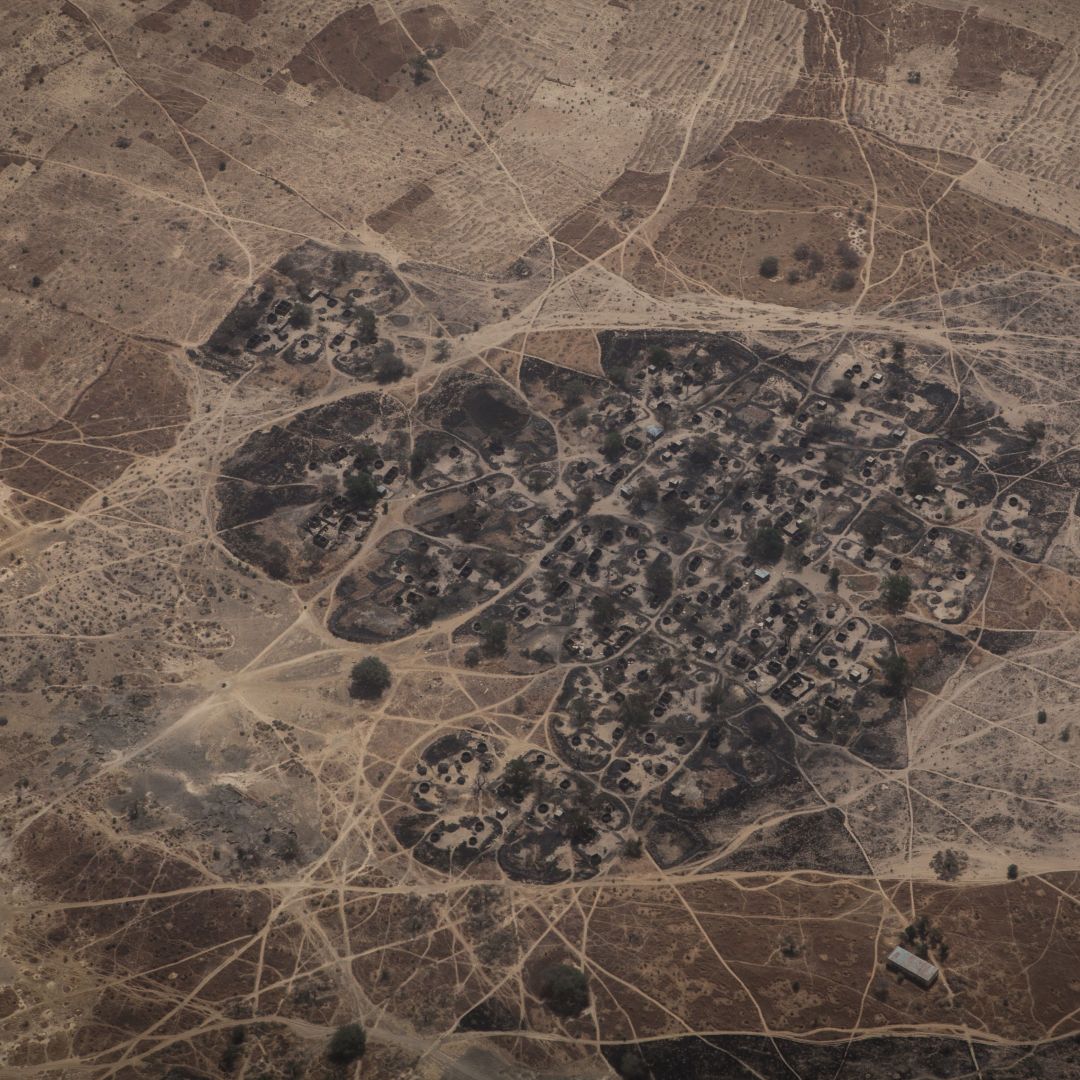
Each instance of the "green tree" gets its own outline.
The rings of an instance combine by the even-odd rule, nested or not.
[[[556,964],[548,967],[541,973],[539,990],[542,998],[552,1012],[564,1017],[571,1017],[580,1014],[589,1004],[589,994],[587,978],[583,972],[565,964]]]
[[[908,463],[905,468],[905,485],[912,494],[927,496],[933,492],[938,483],[938,479],[935,471],[929,460],[917,459]]]
[[[507,651],[508,635],[508,627],[504,621],[496,619],[488,619],[482,623],[479,632],[482,649],[487,656],[496,656],[503,655]]]
[[[850,402],[855,398],[856,394],[855,388],[851,380],[847,379],[839,378],[832,383],[831,390],[831,395],[838,400],[844,402]]]
[[[618,615],[618,608],[614,600],[606,594],[599,594],[594,599],[592,606],[591,622],[595,629],[602,631],[608,630],[615,621]]]
[[[590,843],[596,836],[596,831],[585,809],[578,807],[574,807],[565,811],[560,820],[560,828],[563,835],[573,843]]]
[[[905,691],[909,681],[909,666],[907,660],[896,652],[886,657],[879,663],[885,680],[886,691],[893,696],[901,696]]]
[[[519,756],[508,761],[504,769],[502,780],[507,786],[511,797],[516,798],[523,797],[533,784],[534,778],[534,770],[524,757]]]
[[[290,313],[289,322],[294,328],[305,329],[311,326],[313,319],[313,313],[312,309],[309,305],[302,303],[298,303],[293,306]]]
[[[1007,868],[1007,876],[1008,880],[1015,880],[1019,877],[1019,872],[1017,864],[1010,864]]]
[[[775,526],[763,525],[757,528],[751,536],[747,546],[748,552],[758,561],[773,564],[779,561],[785,550],[785,543],[783,535]]]
[[[869,546],[875,547],[882,542],[884,535],[884,521],[881,515],[873,511],[867,511],[861,515],[855,525],[855,529]]]
[[[396,353],[388,352],[377,357],[374,362],[373,369],[376,382],[382,385],[398,381],[404,376],[406,370],[404,361]]]
[[[602,444],[602,452],[605,458],[610,462],[612,462],[622,455],[624,448],[624,442],[621,434],[617,431],[610,431],[605,434]]]
[[[770,255],[763,258],[759,265],[759,273],[763,278],[772,279],[776,277],[779,271],[779,259],[775,256]]]
[[[428,627],[440,613],[440,603],[434,596],[423,596],[413,607],[410,614],[410,622],[419,627]]]
[[[912,595],[913,587],[911,580],[904,574],[890,574],[883,579],[880,592],[882,602],[887,611],[893,614],[900,614],[906,607]]]
[[[624,727],[631,730],[639,729],[648,725],[652,719],[652,705],[650,701],[643,693],[634,692],[627,695],[619,707],[617,714],[617,718]]]
[[[349,691],[352,698],[367,699],[374,699],[379,697],[390,687],[392,680],[391,672],[385,663],[377,657],[367,656],[352,667]]]
[[[647,566],[645,572],[645,580],[647,588],[652,592],[658,601],[663,602],[671,596],[673,585],[673,575],[668,556],[662,553],[656,556]]]
[[[361,306],[356,312],[356,334],[359,341],[363,344],[373,344],[377,341],[376,318],[374,311],[365,306]]]
[[[587,514],[591,508],[595,499],[595,493],[593,488],[589,485],[584,485],[576,491],[574,500],[576,512],[580,515]]]
[[[342,1025],[334,1031],[327,1046],[326,1055],[328,1061],[335,1065],[346,1066],[361,1058],[366,1050],[366,1033],[361,1025],[355,1022]]]
[[[705,695],[703,703],[705,708],[709,713],[714,714],[718,713],[727,701],[729,695],[727,686],[722,679],[714,684]]]
[[[829,591],[836,592],[838,591],[841,577],[839,568],[833,567],[829,570],[828,579],[828,587]]]
[[[370,473],[362,471],[347,474],[345,478],[345,488],[348,498],[359,508],[367,510],[373,507],[378,503],[380,496],[377,483]]]
[[[721,447],[718,436],[714,433],[710,433],[696,436],[691,440],[690,446],[683,460],[683,472],[689,475],[701,475],[714,467],[721,454]]]

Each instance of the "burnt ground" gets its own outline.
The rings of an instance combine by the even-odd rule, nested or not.
[[[298,5],[282,0],[61,0],[15,6],[5,21],[0,178],[0,1074],[38,1077],[430,1080],[723,1077],[1070,1077],[1076,1072],[1077,626],[1080,622],[1076,360],[1078,234],[1075,11],[1047,0],[962,6],[858,0],[715,3]],[[330,1038],[351,1021],[368,1032],[362,1063],[334,1065]],[[925,987],[888,966],[897,945],[931,964],[938,977]],[[374,658],[390,673],[382,693],[365,692],[352,671]]]

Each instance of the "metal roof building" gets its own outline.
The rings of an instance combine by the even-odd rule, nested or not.
[[[938,977],[939,969],[933,964],[928,961],[924,960],[898,945],[889,955],[886,962],[886,967],[890,970],[899,972],[911,979],[924,989],[931,987]]]

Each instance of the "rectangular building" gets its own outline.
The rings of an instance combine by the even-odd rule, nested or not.
[[[898,945],[889,955],[886,962],[887,969],[898,972],[909,978],[924,989],[931,987],[938,977],[939,969],[933,964],[921,958]]]

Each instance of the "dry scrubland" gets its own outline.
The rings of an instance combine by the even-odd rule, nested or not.
[[[1079,19],[1069,4],[782,0],[390,3],[282,0],[8,0],[0,37],[0,1077],[431,1078],[1068,1078],[1080,1072],[1080,851],[1078,316],[1080,305]],[[888,973],[884,958],[900,942],[941,967],[930,991]],[[366,1054],[339,1033],[350,1022],[366,1030]]]

